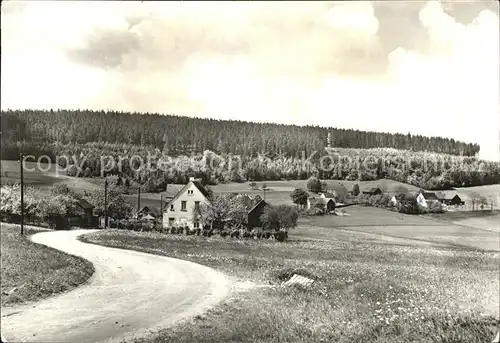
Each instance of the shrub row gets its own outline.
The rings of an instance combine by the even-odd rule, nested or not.
[[[192,235],[208,237],[217,236],[223,237],[227,237],[239,239],[275,239],[279,241],[285,241],[288,237],[288,232],[283,230],[275,231],[267,231],[253,230],[251,231],[243,229],[230,229],[226,230],[210,229],[203,229],[199,228],[195,229],[191,229],[188,227],[174,227],[170,228],[161,228],[157,231],[168,234]]]
[[[160,222],[149,222],[137,220],[121,220],[116,222],[110,223],[110,227],[125,230],[137,231],[142,232],[155,231],[167,234],[172,234],[192,236],[197,236],[210,237],[214,236],[227,237],[239,239],[275,239],[280,242],[285,241],[288,237],[288,232],[283,230],[275,231],[269,231],[237,229],[217,230],[219,229],[205,229],[199,228],[195,229],[191,229],[187,226],[183,227],[178,227],[164,228]]]

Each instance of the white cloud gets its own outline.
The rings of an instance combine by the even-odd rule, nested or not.
[[[37,108],[64,107],[109,108],[247,120],[270,121],[384,131],[394,131],[446,136],[480,143],[482,157],[498,160],[499,100],[498,74],[499,58],[498,15],[484,10],[470,25],[462,25],[444,11],[438,2],[430,2],[420,10],[420,25],[428,31],[427,50],[400,49],[385,52],[382,40],[391,38],[378,36],[382,18],[377,18],[370,2],[325,4],[321,2],[303,3],[228,2],[210,3],[155,2],[151,3],[99,2],[27,2],[23,12],[2,13],[2,108]],[[104,63],[111,61],[118,65],[103,69],[69,59],[68,48],[87,46],[89,34],[114,34],[100,37],[103,44],[87,55]]]

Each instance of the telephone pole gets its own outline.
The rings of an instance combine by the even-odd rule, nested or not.
[[[139,214],[140,208],[140,198],[141,190],[139,185],[138,189],[138,193],[137,206],[137,211]]]
[[[20,196],[21,203],[21,207],[20,211],[21,217],[21,235],[25,234],[24,233],[24,184],[23,165],[23,153],[20,153],[20,184],[21,198]]]
[[[106,230],[108,227],[108,220],[107,203],[107,197],[108,185],[108,181],[106,178],[105,182],[104,197],[104,206],[105,222],[104,225]]]

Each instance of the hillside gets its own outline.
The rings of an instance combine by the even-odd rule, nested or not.
[[[14,141],[24,138],[31,141],[44,142],[78,143],[83,144],[97,142],[103,142],[147,146],[168,150],[169,154],[174,156],[194,152],[200,153],[208,149],[219,154],[230,153],[245,156],[256,156],[258,152],[283,153],[289,156],[300,156],[303,152],[320,151],[326,145],[329,132],[331,136],[331,145],[342,148],[369,148],[382,147],[420,151],[430,151],[457,155],[474,156],[479,152],[479,145],[457,141],[448,138],[436,137],[425,137],[418,135],[381,133],[321,127],[287,125],[193,118],[169,115],[87,111],[48,111],[27,110],[23,111],[2,111],[2,131]]]
[[[500,183],[500,163],[483,161],[474,157],[453,155],[461,151],[470,155],[480,150],[477,145],[436,137],[428,137],[287,125],[265,124],[153,115],[136,115],[128,113],[77,111],[15,111],[2,113],[2,159],[18,160],[20,151],[35,158],[44,155],[61,166],[69,176],[98,177],[104,174],[121,176],[123,182],[138,182],[144,186],[144,191],[153,192],[163,191],[166,184],[185,183],[190,175],[200,178],[207,184],[253,181],[304,180],[313,175],[326,180],[356,180],[363,181],[390,179],[426,189],[445,189],[496,184]],[[329,132],[335,148],[324,148]],[[430,150],[452,152],[452,154],[415,150]],[[387,146],[378,148],[362,149],[366,146]]]

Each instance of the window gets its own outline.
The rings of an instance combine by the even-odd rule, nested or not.
[[[195,201],[195,210],[199,210],[200,205],[200,201]]]
[[[170,218],[168,219],[169,225],[170,227],[174,225],[175,219],[176,218]]]
[[[188,189],[188,195],[193,195],[194,193],[194,191],[190,189],[189,191]]]
[[[181,204],[181,211],[187,211],[187,201],[182,201]]]
[[[174,204],[171,204],[170,206],[170,210],[173,211],[174,211]]]
[[[199,221],[194,221],[194,225],[193,223],[194,227],[195,228],[199,228],[200,224],[199,226]]]

